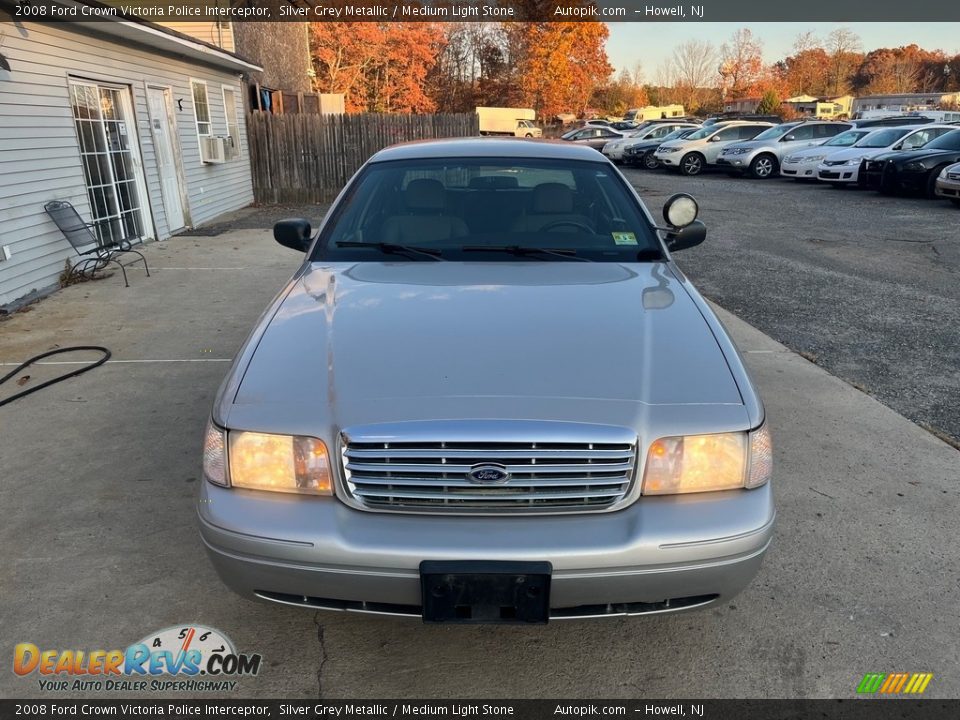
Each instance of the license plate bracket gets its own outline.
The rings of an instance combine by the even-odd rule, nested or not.
[[[428,623],[486,624],[543,624],[549,621],[549,603],[552,565],[548,562],[477,561],[424,561],[420,564],[423,622]]]

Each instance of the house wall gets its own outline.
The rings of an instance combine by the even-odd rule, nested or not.
[[[204,42],[209,43],[229,52],[235,52],[233,25],[230,21],[211,21],[207,22],[158,22],[157,24],[167,27],[182,34],[188,35]]]
[[[66,258],[77,256],[44,211],[43,204],[54,199],[71,201],[84,219],[91,217],[76,131],[70,104],[68,79],[74,78],[125,85],[132,90],[136,134],[143,163],[153,224],[147,235],[162,239],[171,235],[164,212],[147,104],[146,85],[170,86],[174,100],[175,136],[179,144],[187,201],[185,208],[190,226],[205,223],[220,214],[248,205],[253,200],[242,98],[243,90],[238,74],[157,52],[147,47],[124,45],[86,33],[95,31],[96,25],[13,23],[0,12],[0,34],[4,36],[3,52],[11,66],[11,72],[0,70],[0,244],[11,248],[12,259],[0,262],[0,305],[56,283]],[[241,146],[238,158],[219,166],[201,163],[190,85],[190,78],[207,81],[213,135],[227,135],[222,84],[236,89]],[[182,100],[182,109],[177,111],[177,100]]]

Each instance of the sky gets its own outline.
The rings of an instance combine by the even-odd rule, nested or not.
[[[823,23],[707,23],[633,22],[629,23],[609,23],[610,35],[607,45],[607,53],[611,62],[618,71],[623,68],[632,69],[638,61],[642,64],[645,80],[649,82],[655,79],[657,68],[661,62],[669,59],[675,46],[691,38],[709,41],[717,46],[726,40],[740,27],[747,27],[763,41],[765,61],[774,62],[789,54],[795,38],[802,32],[811,31],[824,38],[837,27],[848,27],[860,36],[866,51],[879,47],[896,47],[913,43],[926,49],[942,49],[951,55],[960,52],[960,23]]]

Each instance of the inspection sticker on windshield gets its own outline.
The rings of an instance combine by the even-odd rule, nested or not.
[[[616,245],[638,245],[635,234],[632,232],[612,232],[611,234]]]

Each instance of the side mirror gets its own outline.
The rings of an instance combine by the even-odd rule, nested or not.
[[[697,220],[673,233],[668,234],[666,240],[668,249],[672,252],[683,250],[696,246],[704,242],[706,238],[706,227],[702,222]]]
[[[665,202],[662,213],[664,219],[671,228],[680,229],[692,224],[698,218],[699,208],[697,202],[691,195],[684,193],[678,193],[673,195]]]
[[[273,232],[275,240],[282,246],[302,252],[307,252],[311,242],[311,226],[308,220],[301,218],[280,220],[274,225]]]
[[[796,140],[796,136],[792,134],[787,134],[782,140],[782,142],[792,142]]]

